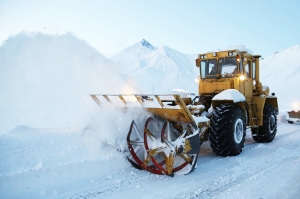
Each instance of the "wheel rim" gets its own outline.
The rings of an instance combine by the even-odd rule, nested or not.
[[[269,119],[269,130],[271,134],[273,134],[275,130],[276,126],[276,122],[274,121],[276,121],[274,115],[271,115]]]
[[[240,118],[236,120],[235,124],[234,135],[234,139],[237,144],[238,144],[242,141],[244,132],[243,129],[243,122]]]

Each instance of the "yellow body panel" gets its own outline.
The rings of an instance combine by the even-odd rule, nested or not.
[[[233,81],[229,79],[220,79],[214,80],[210,79],[206,79],[204,80],[200,80],[199,87],[199,94],[202,95],[214,93],[218,93],[224,90],[228,89],[233,88]]]

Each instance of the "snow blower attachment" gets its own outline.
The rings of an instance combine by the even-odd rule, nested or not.
[[[260,143],[272,142],[276,135],[277,127],[278,102],[274,92],[269,96],[269,87],[261,84],[259,77],[259,61],[260,55],[251,55],[245,51],[232,50],[199,54],[195,64],[200,70],[199,83],[199,95],[192,99],[187,97],[183,98],[179,95],[90,95],[100,107],[110,104],[115,106],[132,107],[139,107],[154,115],[149,117],[142,127],[132,121],[127,136],[127,143],[130,154],[127,159],[134,167],[154,173],[172,176],[176,174],[187,174],[195,168],[201,143],[208,140],[213,152],[220,156],[235,156],[241,153],[245,142],[246,128],[250,128],[253,140]]]
[[[186,106],[186,100],[177,95],[91,95],[95,102],[101,107],[109,104],[120,107],[137,107],[142,108],[153,114],[153,117],[149,117],[145,123],[143,131],[139,131],[136,123],[132,120],[127,137],[127,143],[130,154],[127,159],[135,168],[148,171],[155,174],[162,174],[172,176],[175,174],[186,174],[191,172],[195,167],[201,143],[205,133],[209,126],[209,119],[205,117],[201,117],[200,114],[204,109],[203,105],[192,106],[192,105]]]

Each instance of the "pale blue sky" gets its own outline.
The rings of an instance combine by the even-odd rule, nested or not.
[[[34,0],[0,0],[0,44],[11,35],[23,31],[36,31],[54,34],[61,34],[65,32],[72,32],[77,37],[86,41],[101,53],[109,57],[144,38],[156,47],[168,46],[184,53],[191,54],[196,54],[236,45],[244,45],[255,53],[267,57],[278,51],[295,45],[300,44],[300,0],[287,0],[283,1],[271,0],[221,0],[207,1],[201,0],[197,1],[161,0],[81,0],[50,0],[46,1]]]

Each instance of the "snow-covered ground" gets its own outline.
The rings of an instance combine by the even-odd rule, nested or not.
[[[300,190],[300,152],[300,124],[279,123],[277,136],[272,143],[260,144],[253,141],[251,133],[247,132],[245,147],[242,153],[235,157],[220,157],[215,155],[209,147],[209,143],[205,142],[201,147],[196,169],[191,174],[183,176],[177,175],[173,178],[165,176],[159,176],[133,168],[126,159],[127,152],[121,152],[117,150],[117,145],[122,145],[122,141],[117,139],[105,141],[100,132],[94,132],[86,133],[76,129],[35,129],[19,126],[13,132],[0,136],[1,165],[0,176],[0,198],[130,198],[252,198],[299,198]]]
[[[278,97],[280,112],[277,135],[272,143],[262,144],[254,142],[248,129],[244,150],[238,157],[217,157],[211,150],[207,141],[202,145],[195,171],[185,176],[177,175],[173,178],[155,175],[133,168],[127,160],[126,138],[131,120],[143,124],[147,115],[131,109],[127,112],[111,109],[101,110],[88,95],[92,93],[131,93],[164,92],[171,88],[181,88],[190,92],[198,92],[193,78],[198,76],[197,71],[192,68],[194,64],[193,55],[186,55],[168,47],[154,48],[146,39],[133,45],[109,60],[104,57],[86,43],[69,34],[57,36],[23,33],[9,39],[0,46],[0,198],[157,198],[300,198],[300,123],[288,124],[284,118],[288,109],[298,109],[300,97],[299,92],[293,90],[299,83],[300,52],[299,45],[279,52],[261,61],[261,78],[264,85],[268,85]],[[133,69],[125,63],[131,63],[136,71],[132,76],[129,71]]]

